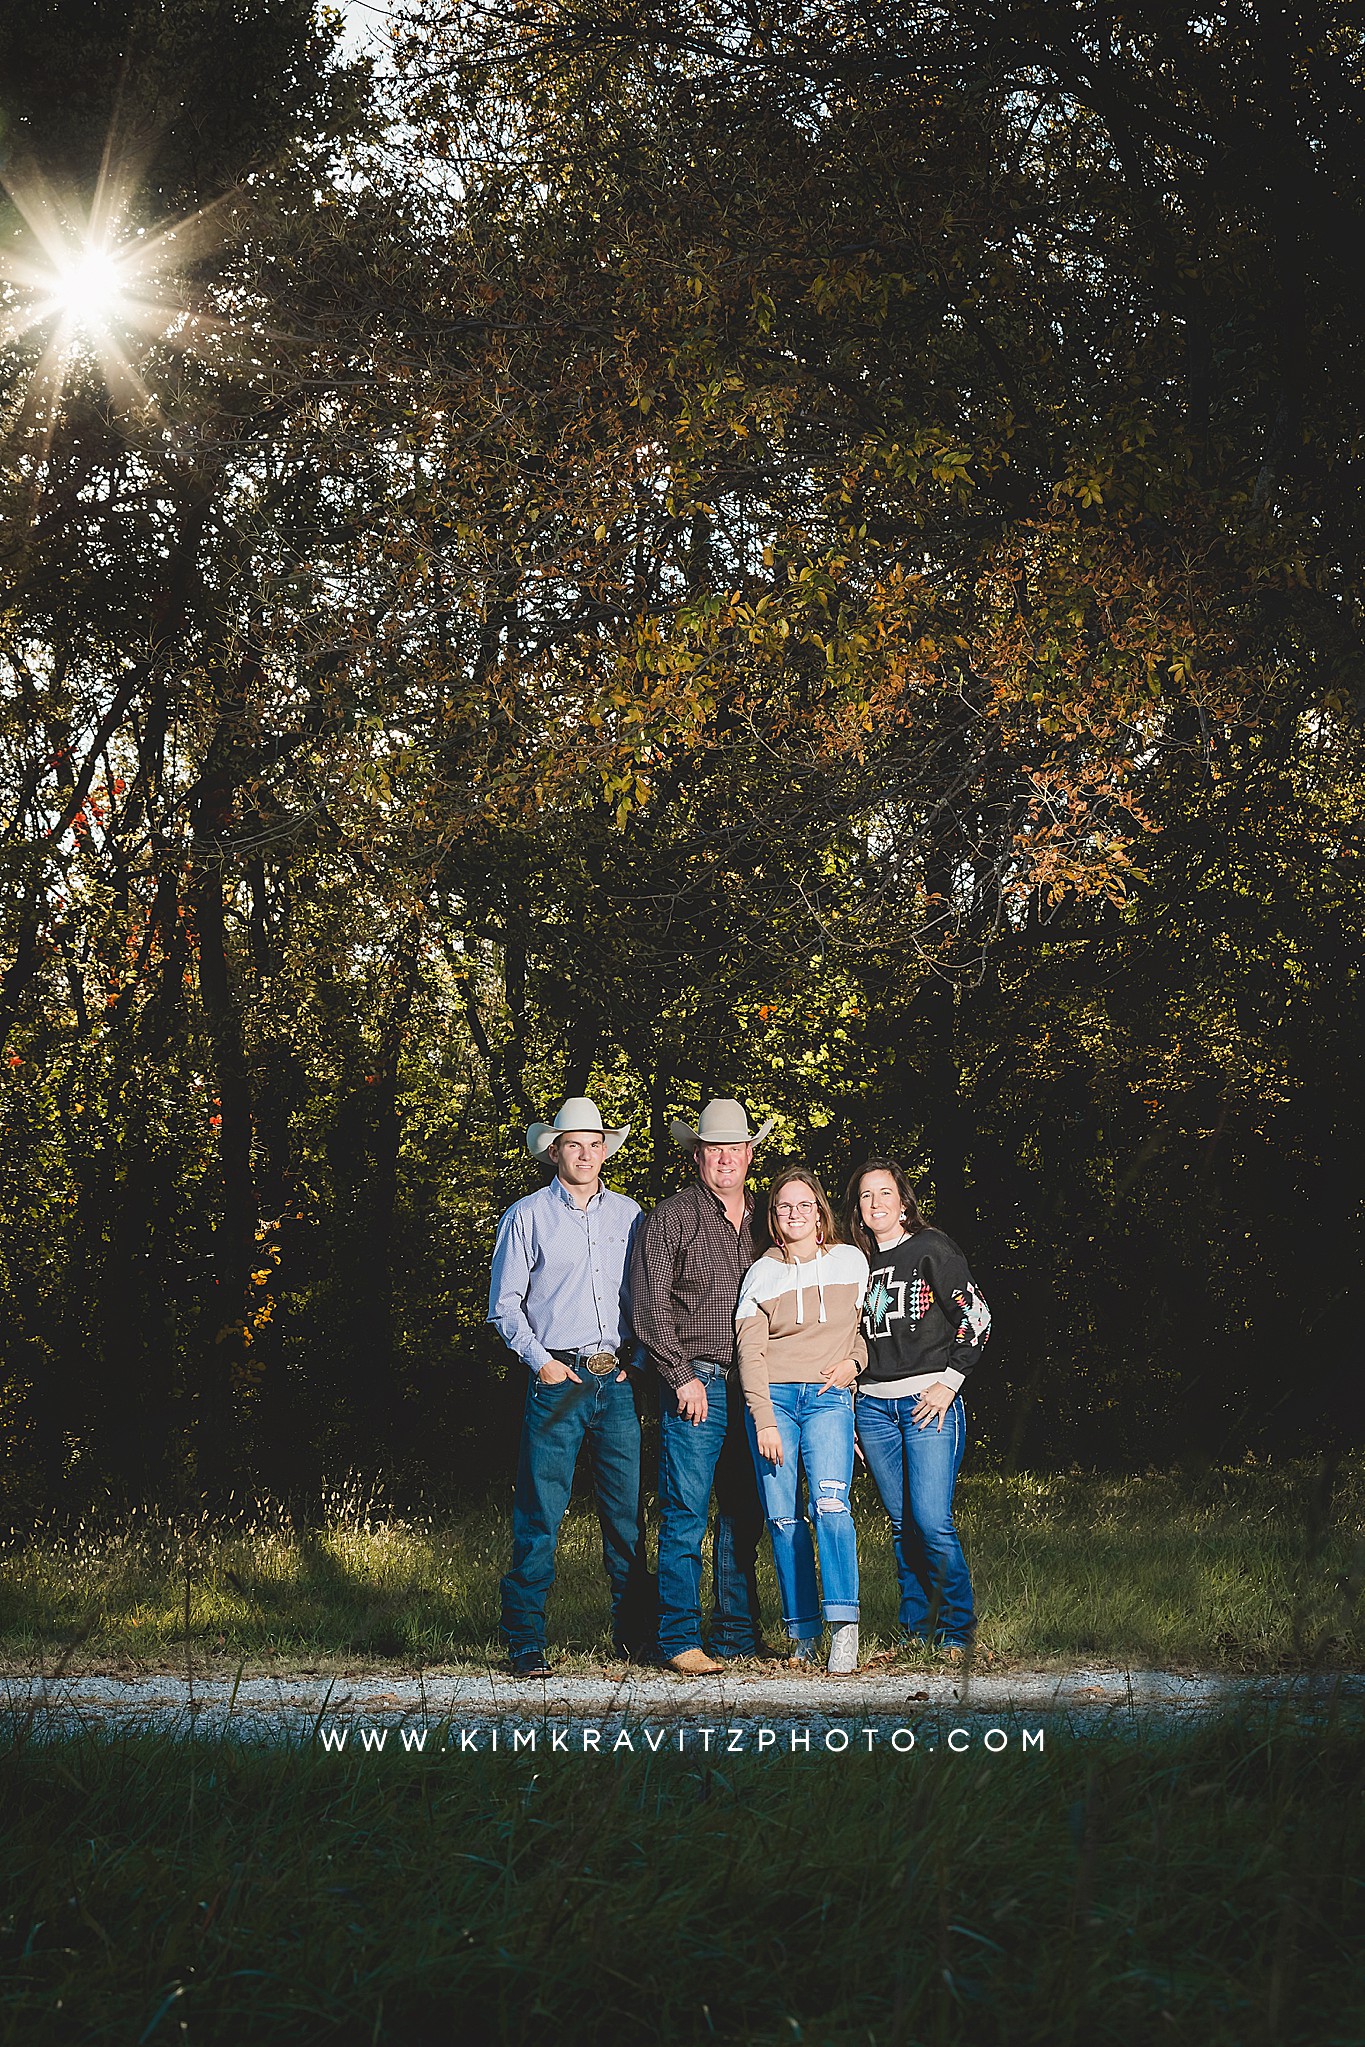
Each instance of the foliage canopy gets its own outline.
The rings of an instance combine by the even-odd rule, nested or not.
[[[981,1417],[997,1455],[1133,1459],[1275,1442],[1300,1410],[1279,1388],[1306,1340],[1317,1360],[1315,1419],[1342,1412],[1360,1233],[1345,1167],[1359,1142],[1361,277],[1338,257],[1360,234],[1362,34],[1352,12],[845,4],[443,2],[397,12],[382,74],[328,55],[337,28],[291,4],[129,5],[99,11],[15,6],[0,33],[6,144],[0,670],[4,1347],[3,1439],[25,1499],[68,1486],[305,1486],[337,1464],[384,1462],[430,1479],[482,1469],[515,1392],[479,1323],[491,1219],[526,1182],[520,1127],[561,1092],[591,1087],[640,1134],[620,1163],[642,1198],[670,1185],[669,1116],[720,1090],[778,1115],[782,1142],[838,1176],[872,1145],[907,1156],[981,1273],[1003,1336]],[[162,234],[164,317],[119,334],[128,373],[24,320],[23,254],[40,208],[126,236]]]

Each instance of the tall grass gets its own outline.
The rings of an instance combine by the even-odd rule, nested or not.
[[[304,2047],[313,2042],[682,2043],[828,2047],[1173,2041],[1215,2047],[1359,2042],[1365,2035],[1365,1980],[1357,1967],[1363,1836],[1359,1728],[1280,1717],[1123,1742],[1050,1735],[1043,1755],[854,1754],[810,1758],[330,1756],[148,1738],[54,1742],[0,1757],[0,1968],[6,2040],[164,2047],[176,2040]]]
[[[982,1610],[982,1651],[1006,1664],[1090,1661],[1251,1669],[1358,1664],[1362,1658],[1361,1591],[1365,1576],[1365,1459],[1355,1458],[1333,1475],[1308,1467],[1237,1467],[1193,1477],[969,1476],[959,1488],[959,1516]],[[437,1517],[400,1515],[354,1489],[336,1494],[309,1529],[266,1507],[234,1524],[176,1523],[154,1514],[43,1532],[0,1550],[0,1657],[21,1665],[67,1657],[74,1667],[194,1667],[482,1666],[496,1656],[497,1581],[508,1556],[507,1510],[501,1503]],[[564,1527],[549,1628],[569,1667],[587,1668],[609,1657],[606,1594],[592,1505],[576,1500]],[[896,1595],[885,1521],[866,1475],[855,1480],[866,1653],[894,1642]],[[775,1629],[778,1605],[765,1546],[761,1575],[765,1609]]]

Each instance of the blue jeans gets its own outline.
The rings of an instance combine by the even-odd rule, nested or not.
[[[769,1526],[784,1622],[791,1638],[810,1639],[821,1633],[822,1621],[810,1524],[799,1497],[799,1470],[804,1467],[807,1495],[815,1509],[824,1621],[836,1625],[859,1620],[859,1589],[856,1533],[849,1505],[854,1456],[854,1411],[852,1390],[805,1383],[776,1383],[769,1388],[783,1451],[783,1464],[775,1466],[758,1453],[756,1424],[748,1415],[749,1438]]]
[[[631,1381],[590,1375],[579,1366],[581,1384],[567,1379],[551,1387],[532,1374],[528,1386],[513,1504],[513,1546],[511,1566],[501,1582],[501,1634],[511,1654],[545,1648],[545,1604],[553,1581],[558,1532],[570,1499],[575,1465],[585,1438],[589,1447],[604,1563],[611,1590],[614,1640],[639,1647],[652,1635],[649,1586],[643,1540],[639,1419]]]
[[[707,1388],[707,1419],[696,1425],[680,1415],[673,1389],[665,1383],[661,1387],[658,1546],[659,1654],[665,1661],[701,1644],[702,1552],[714,1484],[717,1512],[712,1558],[713,1576],[712,1650],[723,1659],[754,1654],[762,1641],[755,1565],[763,1518],[745,1437],[737,1373],[726,1376],[718,1364],[697,1360],[691,1369]]]
[[[941,1432],[932,1421],[922,1430],[912,1423],[915,1396],[884,1400],[862,1394],[857,1403],[857,1433],[890,1523],[900,1590],[899,1622],[912,1637],[963,1646],[971,1639],[975,1621],[970,1575],[952,1516],[952,1496],[965,1445],[965,1411],[959,1395],[945,1414]]]

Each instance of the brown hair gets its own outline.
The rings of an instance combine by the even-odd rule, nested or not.
[[[785,1259],[789,1256],[785,1240],[778,1228],[774,1208],[777,1196],[789,1183],[798,1182],[811,1189],[817,1206],[818,1247],[822,1249],[843,1241],[828,1198],[813,1171],[804,1165],[797,1164],[782,1170],[774,1179],[769,1190],[767,1209],[769,1231],[773,1247],[781,1250]]]
[[[884,1172],[892,1178],[896,1186],[904,1212],[906,1232],[912,1235],[929,1226],[919,1207],[915,1193],[902,1166],[895,1160],[884,1157],[870,1157],[850,1177],[846,1193],[846,1207],[852,1241],[871,1260],[878,1255],[879,1249],[876,1240],[863,1221],[860,1208],[861,1182],[871,1172]]]

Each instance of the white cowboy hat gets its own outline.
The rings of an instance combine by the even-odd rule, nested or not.
[[[629,1135],[630,1125],[610,1130],[605,1128],[599,1109],[591,1099],[584,1097],[567,1098],[557,1114],[553,1124],[533,1123],[527,1132],[527,1149],[534,1157],[545,1159],[551,1145],[561,1134],[585,1132],[600,1134],[605,1138],[604,1158],[609,1158],[619,1149]]]
[[[718,1097],[704,1107],[695,1130],[682,1119],[673,1119],[671,1132],[676,1144],[689,1152],[704,1144],[746,1144],[756,1147],[763,1142],[774,1126],[775,1117],[771,1117],[754,1132],[749,1129],[746,1111],[737,1101]]]

